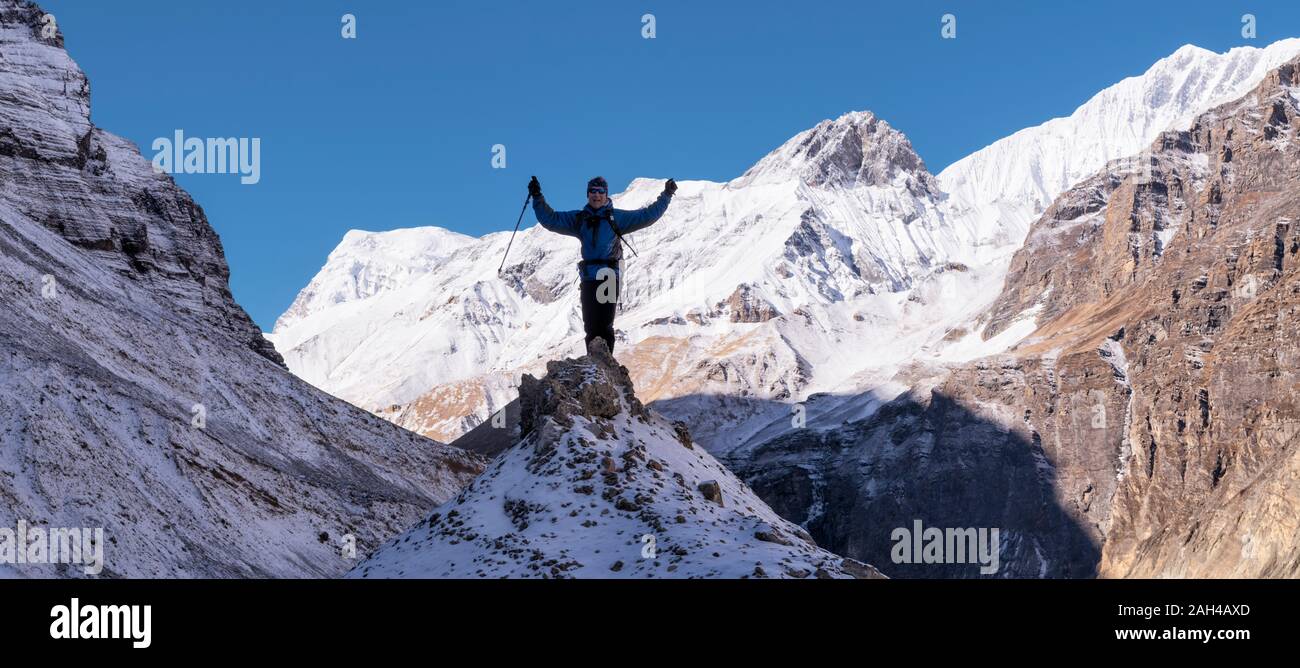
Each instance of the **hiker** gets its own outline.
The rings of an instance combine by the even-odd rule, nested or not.
[[[623,236],[651,225],[663,215],[678,186],[672,178],[668,180],[663,191],[653,204],[641,209],[630,211],[612,208],[606,180],[598,175],[587,183],[587,204],[582,210],[555,212],[543,198],[538,180],[534,175],[528,185],[528,191],[534,202],[534,211],[541,226],[552,232],[577,237],[581,241],[581,259],[579,263],[581,306],[587,346],[597,337],[604,339],[612,355],[615,342],[613,322],[621,288],[621,269]]]

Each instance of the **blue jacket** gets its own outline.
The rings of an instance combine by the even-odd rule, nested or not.
[[[577,237],[581,243],[581,256],[583,260],[598,260],[621,259],[622,251],[612,227],[617,227],[618,233],[624,236],[653,224],[663,215],[673,195],[663,193],[650,206],[634,211],[616,209],[609,203],[597,210],[588,205],[581,210],[556,212],[542,197],[534,198],[534,210],[538,221],[545,229],[560,234]],[[579,214],[584,213],[602,218],[608,213],[612,215],[613,226],[603,218],[594,226],[580,222]],[[587,265],[584,271],[580,268],[581,280],[596,280],[601,266]]]

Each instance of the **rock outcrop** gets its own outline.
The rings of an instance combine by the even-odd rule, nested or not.
[[[803,529],[780,518],[745,485],[701,448],[693,445],[685,425],[669,421],[644,407],[635,395],[628,371],[608,354],[603,341],[596,340],[585,357],[548,362],[545,378],[524,377],[520,387],[520,441],[501,454],[454,500],[436,509],[427,519],[387,543],[352,570],[349,577],[516,577],[807,578],[880,577],[874,568],[818,548]]]

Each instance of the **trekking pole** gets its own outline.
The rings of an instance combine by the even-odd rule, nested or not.
[[[526,198],[526,199],[509,242],[502,261],[501,265],[498,270],[498,276],[500,276],[504,267],[505,262],[508,256],[508,253],[512,244],[523,216],[526,211],[528,204],[531,199],[531,192]]]

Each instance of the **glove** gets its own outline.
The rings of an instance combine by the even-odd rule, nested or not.
[[[542,197],[540,183],[534,175],[528,185],[528,189],[529,195],[535,199]]]
[[[664,193],[671,195],[675,193],[677,189],[677,185],[674,180],[670,178],[665,184]]]

